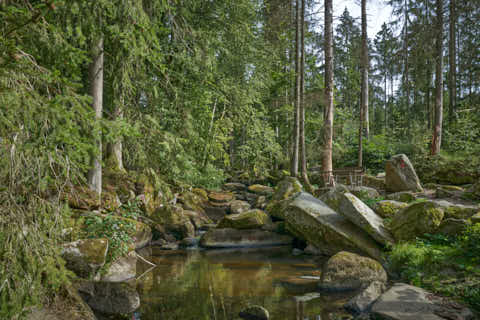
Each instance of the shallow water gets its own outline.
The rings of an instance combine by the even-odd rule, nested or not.
[[[293,256],[289,247],[230,250],[200,250],[166,251],[148,248],[140,253],[158,266],[147,273],[148,265],[139,262],[137,287],[141,298],[141,306],[136,315],[136,319],[147,320],[193,319],[198,320],[216,319],[220,320],[238,319],[238,313],[245,307],[251,304],[263,305],[270,313],[271,319],[319,320],[350,319],[350,316],[341,310],[341,306],[348,300],[349,296],[341,295],[320,295],[316,290],[317,277],[324,261],[318,258],[305,256]]]

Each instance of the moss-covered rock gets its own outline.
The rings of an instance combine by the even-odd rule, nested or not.
[[[228,203],[234,200],[234,194],[230,192],[212,192],[208,194],[208,196],[209,200],[214,203]]]
[[[222,248],[245,247],[256,247],[280,245],[288,245],[292,243],[293,239],[292,237],[286,235],[282,235],[271,232],[261,230],[253,229],[240,230],[228,228],[222,229],[211,229],[203,235],[200,241],[200,246],[208,248]]]
[[[248,229],[252,229],[261,228],[266,224],[271,222],[267,214],[261,210],[255,209],[243,213],[237,214],[233,214],[225,216],[218,224],[218,228]]]
[[[403,192],[399,192],[388,194],[386,197],[386,199],[391,200],[393,200],[401,202],[405,202],[407,203],[415,201],[417,198],[416,194],[412,192],[405,191]]]
[[[247,186],[245,184],[237,182],[229,182],[231,183],[226,183],[223,185],[223,189],[228,191],[232,191],[241,192],[246,190],[247,188]]]
[[[327,192],[323,194],[319,197],[319,199],[328,205],[333,210],[338,212],[342,195],[350,191],[349,190],[346,186],[345,186],[340,184],[333,188],[331,189]]]
[[[424,201],[426,202],[415,203],[403,209],[394,216],[390,225],[391,230],[396,240],[411,240],[426,233],[433,234],[437,230],[441,223],[444,216],[444,209],[436,203],[432,201]]]
[[[268,310],[260,306],[253,305],[242,310],[239,314],[239,315],[242,319],[253,320],[268,320],[270,319]]]
[[[63,246],[61,251],[62,257],[66,262],[66,267],[75,272],[78,276],[86,278],[96,273],[105,263],[108,250],[108,239],[83,239],[61,245]]]
[[[286,208],[284,212],[286,228],[290,233],[314,246],[324,254],[331,255],[346,250],[354,252],[364,253],[376,259],[381,260],[381,250],[379,246],[367,233],[356,226],[342,215],[334,211],[324,203],[307,193],[302,192],[293,197],[290,203]]]
[[[270,216],[275,218],[276,219],[281,220],[285,220],[285,215],[286,209],[290,203],[292,199],[285,199],[287,200],[276,201],[272,201],[268,203],[265,209],[266,213]]]
[[[156,209],[155,213],[150,217],[154,222],[159,225],[167,232],[173,233],[177,239],[181,239],[194,236],[194,227],[189,218],[184,214],[184,210],[178,207],[169,205],[165,205]]]
[[[238,214],[250,210],[251,206],[248,202],[240,200],[235,200],[231,202],[230,206],[230,210],[232,214]]]
[[[295,194],[302,191],[303,188],[301,184],[298,180],[297,178],[291,177],[286,177],[276,186],[275,191],[272,197],[272,201],[279,201],[288,199]]]
[[[480,211],[471,217],[471,221],[473,224],[480,223]]]
[[[391,218],[402,209],[408,206],[408,204],[406,203],[393,200],[381,200],[383,201],[376,202],[373,208],[376,213],[380,216],[384,218]]]
[[[363,178],[363,185],[373,188],[377,190],[386,190],[385,178],[384,177],[382,178],[373,176],[366,174]]]
[[[453,203],[445,200],[435,200],[435,203],[442,207],[445,213],[445,218],[464,219],[468,219],[480,211],[480,206],[476,205],[466,205],[457,203]]]
[[[248,187],[248,191],[254,193],[258,195],[264,195],[268,196],[273,195],[274,191],[275,190],[271,187],[258,184],[255,184]]]
[[[480,181],[476,183],[468,190],[471,198],[480,200]]]
[[[438,234],[440,234],[448,236],[458,236],[462,234],[462,233],[470,223],[468,220],[460,219],[448,218],[443,220],[437,231]]]
[[[421,186],[420,181],[414,168],[407,156],[403,154],[393,156],[388,162],[387,160],[385,168],[386,174],[386,190],[392,192],[408,191],[419,192],[423,192],[423,188]]]
[[[377,281],[385,284],[387,280],[387,273],[379,262],[367,257],[365,257],[349,252],[342,251],[331,257],[324,266],[323,269],[319,285],[322,290],[335,291],[344,291],[355,290],[368,285],[373,281]]]
[[[208,198],[205,192],[205,198],[203,195],[199,195],[199,194],[192,191],[193,192],[185,192],[181,194],[178,198],[179,201],[184,209],[201,213],[205,213],[204,208],[203,208],[208,201]]]
[[[380,197],[380,196],[379,192],[375,189],[370,187],[364,186],[349,186],[348,188],[349,192],[359,198],[364,199],[375,199]]]
[[[213,222],[204,212],[200,212],[188,210],[184,210],[184,214],[188,217],[196,229],[201,229],[208,225],[214,224],[213,223]]]

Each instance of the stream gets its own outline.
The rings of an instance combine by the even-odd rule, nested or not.
[[[142,263],[137,266],[137,287],[141,300],[141,306],[133,318],[137,320],[166,320],[175,319],[216,320],[239,319],[238,314],[243,308],[253,304],[263,306],[269,311],[271,319],[320,320],[352,319],[349,315],[342,310],[342,305],[353,295],[337,294],[320,294],[316,288],[321,267],[326,258],[307,256],[293,256],[291,247],[258,248],[254,249],[188,250],[166,251],[152,247],[141,250],[141,255],[158,266],[148,272],[149,265]]]

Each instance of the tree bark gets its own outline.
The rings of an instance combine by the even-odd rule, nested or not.
[[[89,69],[90,93],[92,97],[92,106],[95,112],[96,122],[102,118],[103,106],[103,74],[104,60],[103,37],[101,37],[94,45],[92,52],[93,59]],[[92,167],[89,171],[87,180],[90,189],[95,192],[100,198],[102,190],[102,137],[100,132],[96,139],[96,152],[92,159]]]
[[[107,155],[110,161],[109,165],[113,165],[116,170],[124,171],[123,158],[122,151],[123,153],[123,146],[122,137],[117,137],[114,142],[107,145]],[[113,120],[123,120],[124,116],[123,108],[124,104],[122,97],[120,104],[115,106],[113,114]]]
[[[442,129],[443,115],[443,79],[442,75],[443,65],[443,0],[436,0],[437,21],[437,25],[436,27],[437,31],[436,46],[436,76],[435,83],[436,81],[435,96],[435,122],[431,150],[431,154],[435,155],[439,153],[441,148]]]
[[[324,173],[324,182],[326,185],[331,183],[333,179],[332,170],[332,155],[333,133],[333,115],[334,111],[333,98],[333,33],[332,26],[333,22],[332,11],[332,0],[325,0],[325,47],[325,106],[324,129],[324,148],[322,160],[322,166]]]
[[[300,92],[301,88],[300,83],[300,70],[301,66],[300,59],[300,32],[301,26],[300,15],[301,11],[300,8],[301,4],[301,0],[296,0],[296,13],[295,44],[295,91],[294,116],[293,149],[291,161],[291,175],[297,178],[298,174],[299,157],[300,119],[300,106],[301,102],[300,99],[301,94]]]
[[[305,186],[309,189],[311,189],[310,183],[308,178],[307,165],[306,155],[305,134],[305,0],[301,0],[302,5],[301,12],[301,28],[300,32],[301,44],[300,53],[301,51],[301,56],[300,63],[301,61],[300,76],[300,140],[300,162],[301,178]]]
[[[456,0],[450,0],[450,11],[449,34],[449,118],[450,122],[454,122],[454,114],[456,110],[456,47]]]
[[[403,78],[404,83],[404,87],[406,99],[406,109],[408,113],[410,108],[410,103],[409,70],[408,47],[409,38],[408,33],[408,0],[404,0],[404,20],[405,18],[404,30],[404,80]]]
[[[366,140],[369,139],[370,128],[369,127],[369,86],[368,79],[369,65],[368,46],[367,23],[366,4],[367,0],[362,0],[361,4],[362,26],[362,74],[361,97],[361,107],[363,114],[363,127]]]

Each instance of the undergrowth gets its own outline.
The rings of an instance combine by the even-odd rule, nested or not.
[[[480,312],[480,223],[468,227],[464,233],[457,237],[450,237],[439,235],[431,235],[427,234],[413,242],[403,242],[394,246],[389,256],[389,263],[391,270],[396,273],[403,279],[414,285],[426,288],[438,294],[460,299],[474,309]]]

